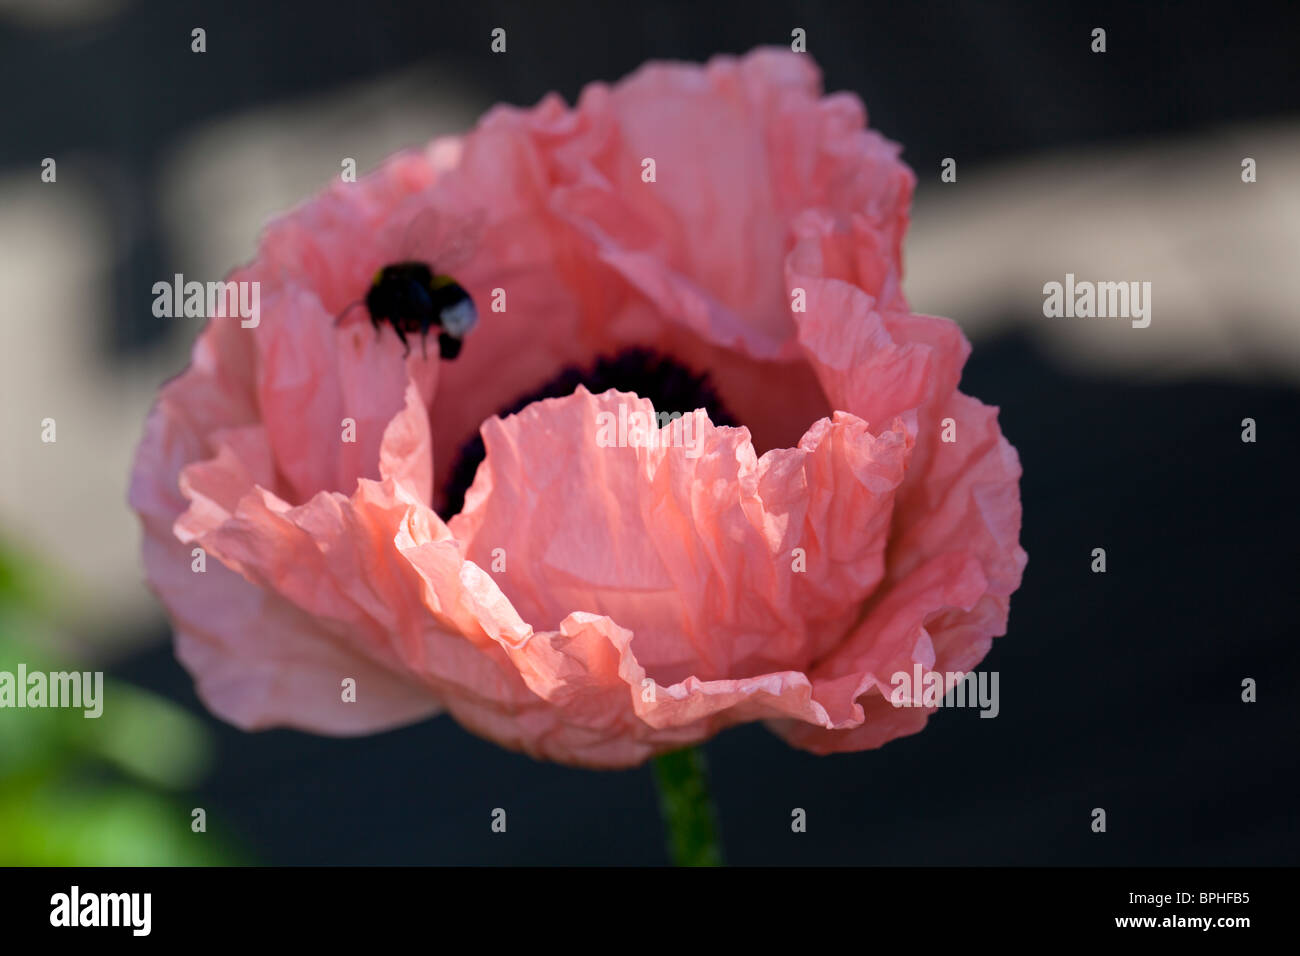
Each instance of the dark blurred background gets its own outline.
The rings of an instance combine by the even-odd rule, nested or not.
[[[758,726],[731,730],[707,745],[729,862],[740,864],[1293,864],[1300,858],[1296,590],[1300,550],[1297,492],[1300,350],[1295,274],[1300,235],[1300,8],[1293,4],[1104,3],[994,4],[708,2],[626,4],[0,0],[0,381],[4,440],[0,482],[0,660],[58,660],[105,668],[129,705],[93,733],[61,714],[0,713],[0,863],[262,862],[269,863],[666,863],[649,769],[601,774],[536,763],[468,735],[446,717],[375,737],[340,741],[284,731],[245,735],[209,717],[172,654],[165,618],[140,583],[139,534],[124,502],[128,463],[157,384],[181,368],[196,327],[151,316],[152,284],[177,272],[216,277],[250,256],[262,222],[321,188],[349,155],[365,171],[395,149],[466,128],[494,101],[531,104],[553,89],[572,102],[585,82],[618,79],[648,59],[695,59],[788,42],[799,26],[830,90],[853,90],[919,175],[905,286],[915,309],[955,318],[975,344],[962,389],[1002,408],[1001,427],[1022,455],[1026,572],[1009,627],[980,669],[1000,671],[1001,714],[988,721],[972,710],[940,710],[923,733],[869,752],[820,759],[788,748]],[[1153,325],[1044,319],[1041,285],[1065,276],[1153,281]],[[38,454],[36,422],[48,414],[59,420],[58,454]],[[190,834],[190,808],[206,808],[210,833]],[[42,158],[57,159],[57,186],[39,181]],[[1107,549],[1108,573],[1090,573],[1092,548]],[[507,53],[489,52],[492,28],[507,29]],[[508,833],[491,833],[492,808],[508,810]],[[942,158],[957,159],[957,182],[939,182]],[[1092,808],[1107,809],[1107,833],[1091,832]],[[1258,442],[1240,441],[1242,418],[1257,420]],[[1258,703],[1241,702],[1242,679],[1258,681]],[[790,832],[794,807],[808,811],[807,833]],[[1092,28],[1107,30],[1107,52],[1090,52]],[[1257,160],[1258,182],[1241,182],[1242,158]],[[190,52],[192,28],[206,30],[207,53]]]

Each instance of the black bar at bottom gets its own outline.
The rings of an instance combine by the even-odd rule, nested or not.
[[[610,928],[647,943],[676,936],[698,920],[717,933],[751,939],[782,923],[809,940],[822,929],[867,936],[873,944],[939,942],[957,930],[977,928],[986,940],[1099,938],[1184,941],[1196,936],[1230,944],[1251,933],[1285,931],[1295,914],[1292,869],[837,868],[815,869],[587,869],[541,870],[384,868],[70,869],[0,869],[0,921],[6,942],[53,941],[76,934],[80,943],[118,939],[129,946],[146,939],[210,944],[274,941],[335,946],[349,939],[370,943],[408,940],[414,927],[430,946],[452,933],[486,933],[495,947],[513,934],[536,944],[538,932],[589,935]]]

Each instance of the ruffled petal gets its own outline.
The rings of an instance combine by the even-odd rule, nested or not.
[[[483,425],[487,456],[451,529],[474,563],[487,567],[497,553],[505,567],[496,577],[511,602],[536,628],[555,628],[574,610],[635,624],[635,648],[640,662],[659,682],[726,679],[801,667],[818,656],[850,626],[861,604],[882,579],[894,493],[904,475],[912,440],[901,422],[874,437],[859,418],[842,413],[814,425],[796,449],[775,450],[757,459],[745,428],[714,427],[701,409],[661,428],[650,401],[614,390],[595,396],[580,387],[573,396],[534,403],[519,414]]]

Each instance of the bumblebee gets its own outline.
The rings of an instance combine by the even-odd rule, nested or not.
[[[401,358],[411,354],[411,344],[407,340],[408,334],[420,332],[420,352],[429,359],[428,338],[430,329],[438,328],[438,354],[449,361],[459,355],[465,336],[478,320],[478,312],[471,297],[453,277],[437,272],[426,263],[411,260],[387,265],[375,273],[364,299],[357,300],[341,312],[333,324],[340,325],[349,311],[364,302],[377,338],[384,323],[391,325],[406,348]]]
[[[450,276],[436,272],[429,264],[418,261],[403,261],[384,266],[376,272],[364,301],[377,335],[385,322],[390,323],[405,348],[404,357],[411,353],[407,335],[419,332],[422,342],[422,353],[427,359],[427,335],[431,329],[437,327],[440,357],[445,360],[455,359],[460,352],[465,336],[477,323],[477,311],[471,297],[462,286]]]

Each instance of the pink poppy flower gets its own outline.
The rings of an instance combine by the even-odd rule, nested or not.
[[[819,71],[806,55],[764,50],[706,65],[649,64],[617,85],[591,84],[572,110],[554,95],[530,109],[496,107],[466,136],[396,156],[358,183],[339,182],[266,228],[256,259],[228,279],[260,283],[261,321],[211,318],[195,344],[190,367],[162,389],[137,454],[129,499],[143,520],[146,577],[174,621],[178,655],[213,712],[245,729],[285,726],[335,735],[371,733],[446,711],[470,731],[540,758],[593,767],[625,767],[759,719],[793,745],[818,753],[867,749],[922,728],[932,708],[892,706],[890,676],[904,670],[970,671],[1006,629],[1010,597],[1021,581],[1019,461],[990,408],[956,390],[970,346],[952,321],[911,313],[900,289],[902,244],[915,179],[851,94],[821,95]],[[462,223],[475,223],[468,255],[453,274],[478,306],[478,322],[454,360],[403,348],[391,326],[337,318],[416,235],[435,263]],[[659,429],[662,411],[685,415]]]

